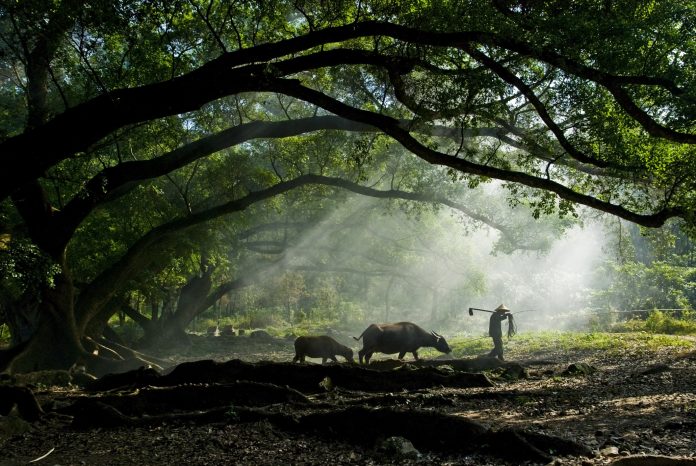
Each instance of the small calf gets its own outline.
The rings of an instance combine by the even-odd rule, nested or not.
[[[337,363],[336,355],[340,355],[350,362],[353,362],[353,350],[339,343],[329,336],[300,336],[295,340],[294,345],[296,354],[292,362],[305,362],[305,357],[318,358],[322,358],[322,364],[326,363],[328,358]]]

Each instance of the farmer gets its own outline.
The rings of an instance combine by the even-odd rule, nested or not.
[[[491,315],[489,323],[489,336],[493,339],[494,347],[489,354],[490,357],[497,357],[500,361],[504,361],[503,352],[502,330],[501,325],[504,320],[509,319],[509,328],[508,333],[510,337],[511,335],[510,329],[513,328],[513,319],[510,310],[502,304],[497,307]]]

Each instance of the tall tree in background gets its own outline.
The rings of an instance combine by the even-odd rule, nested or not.
[[[66,366],[87,353],[82,342],[90,323],[135,273],[153,260],[147,253],[154,246],[175,245],[176,233],[308,183],[341,184],[339,168],[297,175],[269,166],[231,177],[196,205],[184,202],[184,215],[151,218],[141,209],[139,215],[150,228],[136,228],[127,250],[113,251],[118,258],[76,289],[68,261],[74,235],[95,211],[116,200],[137,201],[144,182],[181,170],[204,170],[210,179],[221,180],[214,169],[236,169],[235,159],[228,154],[226,165],[213,154],[254,139],[282,137],[329,129],[383,133],[426,162],[449,169],[450,182],[474,187],[491,177],[506,182],[513,200],[530,204],[536,215],[572,212],[575,204],[588,206],[644,226],[658,227],[671,218],[681,219],[688,230],[694,226],[694,160],[696,96],[693,84],[695,2],[519,2],[501,0],[458,2],[284,2],[226,4],[218,1],[32,1],[6,2],[0,9],[3,120],[0,147],[0,191],[3,252],[32,264],[45,264],[33,287],[4,291],[7,314],[26,317],[26,345],[12,363],[13,370]],[[123,218],[112,218],[103,225],[107,230]],[[351,153],[341,163],[348,167]],[[316,177],[331,173],[331,180]]]

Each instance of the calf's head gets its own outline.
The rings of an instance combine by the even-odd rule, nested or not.
[[[354,362],[353,355],[354,354],[352,349],[346,347],[342,354],[341,354],[346,360],[350,362]]]
[[[445,353],[450,353],[451,349],[443,336],[440,335],[433,331],[431,333],[435,338],[435,342],[434,347],[439,351]]]

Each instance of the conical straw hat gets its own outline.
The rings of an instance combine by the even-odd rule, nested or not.
[[[504,312],[509,310],[504,304],[500,304],[495,310],[496,311]]]

